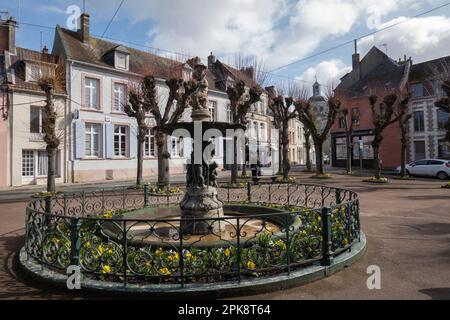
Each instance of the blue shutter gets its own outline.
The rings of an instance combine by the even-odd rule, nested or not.
[[[111,159],[114,155],[114,125],[113,125],[109,123],[105,123],[105,140],[104,138],[105,144],[105,152],[106,158]]]
[[[74,144],[75,153],[75,157],[76,159],[80,159],[84,158],[85,154],[85,125],[83,121],[79,120],[76,120],[74,124],[74,140],[75,146]]]
[[[138,130],[136,125],[135,124],[131,124],[133,125],[130,125],[129,142],[130,158],[135,159],[133,158],[137,158],[137,132]]]

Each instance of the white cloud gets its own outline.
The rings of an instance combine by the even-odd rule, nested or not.
[[[335,87],[339,82],[340,78],[350,71],[351,67],[348,66],[339,59],[335,59],[331,60],[323,61],[316,65],[305,70],[300,76],[295,78],[300,81],[304,81],[308,83],[308,85],[313,83],[317,78],[318,82],[325,86],[331,86]]]
[[[388,55],[395,59],[405,56],[405,54],[412,57],[414,62],[416,63],[440,57],[450,55],[450,18],[443,16],[430,16],[432,17],[415,18],[367,38],[360,42],[360,46],[364,53],[374,45],[380,46],[382,44],[387,44],[388,51]],[[404,17],[400,17],[387,22],[379,27],[382,28],[408,19]]]

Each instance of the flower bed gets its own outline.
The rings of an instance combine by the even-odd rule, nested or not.
[[[385,184],[389,183],[389,180],[386,178],[382,178],[378,179],[374,177],[369,177],[371,178],[363,179],[362,182],[363,182],[375,184]]]
[[[35,199],[27,206],[26,219],[27,234],[25,248],[29,257],[46,267],[64,274],[69,265],[79,265],[84,276],[96,280],[129,283],[152,283],[159,284],[206,283],[218,281],[234,281],[238,279],[268,276],[285,273],[287,269],[301,268],[312,263],[318,263],[328,255],[337,255],[357,242],[359,238],[359,213],[357,196],[350,191],[319,186],[272,184],[263,184],[251,187],[254,194],[271,190],[272,202],[241,200],[240,206],[250,208],[242,212],[251,212],[229,217],[204,219],[212,225],[219,222],[223,225],[223,232],[211,234],[192,240],[190,235],[181,234],[181,219],[166,218],[134,220],[126,217],[125,213],[142,208],[137,191],[124,190],[104,191],[100,193],[67,194],[62,197],[56,196],[52,198],[52,215],[45,215],[45,199]],[[152,233],[167,230],[166,237],[170,237],[170,243],[162,238],[158,245],[148,245],[143,241],[131,240],[137,235],[130,232],[133,226]],[[229,193],[222,201],[238,206]],[[330,204],[330,209],[325,213],[318,203]],[[155,200],[149,205],[164,206],[168,204]],[[269,222],[279,224],[279,229],[271,229]],[[330,232],[323,228],[325,219],[330,226]],[[336,204],[333,196],[340,193],[340,201]],[[263,221],[254,228],[250,227],[257,221]],[[104,230],[114,230],[114,236]],[[211,245],[211,240],[217,241],[218,245]],[[278,209],[265,212],[264,208]],[[277,197],[285,193],[287,198]],[[219,195],[228,189],[219,190]],[[331,246],[323,240],[329,239]]]

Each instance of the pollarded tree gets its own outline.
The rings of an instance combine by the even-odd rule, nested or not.
[[[346,173],[351,175],[352,171],[352,163],[353,141],[352,141],[354,130],[354,123],[358,120],[356,112],[352,109],[350,110],[347,106],[340,111],[339,121],[342,121],[343,126],[345,131],[346,139]]]
[[[323,158],[323,145],[327,138],[333,124],[339,111],[341,104],[340,100],[331,93],[327,96],[327,107],[328,105],[327,120],[322,129],[321,127],[313,107],[309,100],[307,99],[305,93],[308,91],[302,90],[300,97],[294,102],[298,115],[299,120],[310,133],[314,144],[316,157],[316,175],[324,175]]]
[[[145,119],[145,113],[150,113],[153,117],[156,124],[155,137],[157,149],[158,171],[158,187],[162,188],[170,184],[169,168],[168,135],[163,128],[177,123],[188,106],[190,96],[196,87],[194,81],[183,81],[181,73],[173,72],[165,82],[168,89],[168,96],[164,103],[160,98],[157,87],[157,80],[153,74],[146,75],[139,85],[139,89],[131,93],[129,99],[129,104],[126,110],[127,114],[137,120],[138,130],[137,140],[138,146],[138,159],[137,184],[142,183],[142,173],[143,145],[148,129]]]
[[[46,150],[48,158],[47,179],[47,192],[56,192],[56,185],[55,181],[57,164],[57,156],[58,148],[61,142],[61,133],[57,133],[57,120],[58,116],[54,101],[55,99],[55,90],[63,86],[64,76],[64,68],[61,64],[55,68],[43,64],[39,66],[41,70],[41,75],[37,82],[38,85],[45,95],[45,104],[43,108],[43,112],[44,116],[42,122],[42,132],[44,135],[43,139],[46,145]]]
[[[383,133],[386,128],[399,120],[404,114],[404,110],[400,109],[396,112],[397,107],[400,103],[400,97],[395,93],[390,93],[383,98],[383,102],[377,106],[378,96],[372,94],[369,98],[369,102],[371,107],[374,136],[374,140],[372,142],[372,146],[374,154],[375,176],[377,180],[381,179],[380,151],[380,147],[384,137]]]
[[[259,87],[255,86],[247,89],[245,84],[243,80],[239,80],[227,88],[227,94],[230,101],[231,118],[232,124],[246,126],[247,122],[247,114],[252,104],[260,101],[261,97],[262,91]],[[235,137],[233,142],[234,146],[233,160],[231,174],[231,183],[237,183],[238,171],[238,158],[237,141],[237,137]]]
[[[304,143],[306,155],[306,170],[307,172],[311,172],[312,171],[311,152],[311,135],[308,129],[304,128],[304,137],[305,143]]]
[[[297,117],[297,113],[293,107],[293,97],[285,97],[281,94],[275,94],[269,98],[269,107],[275,120],[274,121],[279,124],[279,129],[280,147],[282,150],[282,160],[283,164],[282,168],[283,180],[288,182],[289,173],[290,169],[289,148],[290,137],[289,134],[289,121]]]
[[[398,122],[401,132],[401,166],[400,175],[402,178],[406,176],[406,157],[408,138],[408,132],[410,121],[412,117],[412,113],[408,112],[408,106],[410,95],[408,94],[401,102],[399,107],[400,109],[400,116]]]

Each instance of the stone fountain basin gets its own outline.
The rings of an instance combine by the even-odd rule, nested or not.
[[[240,217],[239,221],[241,232],[239,241],[241,247],[251,246],[257,240],[261,234],[268,232],[274,240],[286,237],[284,226],[287,222],[290,227],[290,232],[294,232],[300,227],[301,222],[297,215],[286,216],[283,210],[260,206],[244,205],[224,205],[224,218],[220,220],[220,231],[210,233],[206,235],[184,235],[182,240],[183,248],[194,246],[200,248],[237,246],[237,217]],[[173,248],[179,248],[181,244],[179,233],[181,211],[178,205],[151,207],[128,212],[112,221],[106,221],[103,225],[103,231],[106,236],[120,243],[121,233],[123,229],[123,223],[119,220],[126,220],[127,238],[127,244],[138,247],[147,246]],[[210,222],[216,222],[217,219]]]

